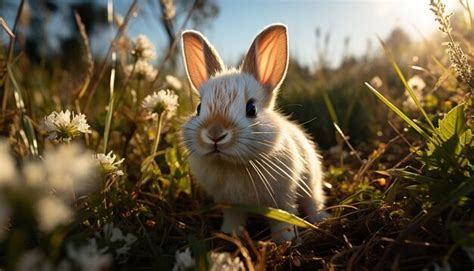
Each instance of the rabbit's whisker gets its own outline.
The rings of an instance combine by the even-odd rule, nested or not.
[[[289,171],[294,175],[297,175],[291,168],[277,157],[275,156],[272,157],[274,158],[281,164]],[[304,182],[301,178],[299,178],[301,182],[298,183],[302,183],[306,187],[307,191],[311,191],[311,188],[306,184],[308,183]],[[287,154],[287,156],[285,156],[291,160],[291,156],[290,158]],[[268,154],[267,157],[269,157]]]
[[[294,175],[297,175],[291,168],[277,157],[275,156],[271,156],[275,159],[281,164],[289,171]],[[302,177],[298,178],[301,181],[296,183],[298,184],[301,184],[301,183],[307,188],[306,192],[313,190],[306,184],[308,183],[304,182],[305,181],[300,178]],[[268,158],[272,158],[271,157],[265,154],[262,155],[266,155]],[[285,156],[291,160],[291,156],[290,158],[287,154],[287,156]],[[299,185],[301,189],[302,188],[303,189],[304,188],[300,185]]]
[[[259,164],[262,169],[266,171],[264,172],[268,172],[267,173],[273,180],[278,182],[277,178],[274,177],[268,170],[265,166],[261,164],[261,162],[257,159],[254,161]]]
[[[257,166],[250,160],[249,162],[259,177],[262,183],[265,187],[276,206],[278,209],[278,205],[273,195],[273,190],[271,186],[266,179],[266,178],[261,172]]]
[[[262,122],[258,122],[251,124],[244,128],[242,129],[246,129],[257,125],[261,123]]]
[[[251,132],[251,134],[278,134],[278,132]]]
[[[257,190],[255,182],[252,176],[252,175],[247,167],[245,167],[245,169],[247,172],[249,176],[253,186],[257,199],[257,202],[260,204],[259,194]]]
[[[255,138],[252,138],[240,136],[239,139],[245,139],[250,140],[257,143],[270,147],[274,147],[273,146],[271,141],[260,140],[256,140]]]
[[[296,179],[290,175],[284,170],[279,166],[272,161],[271,158],[268,158],[261,154],[260,153],[260,157],[261,157],[269,163],[273,165],[273,167],[267,164],[267,166],[268,166],[277,173],[278,173],[275,169],[275,168],[279,170],[281,173],[285,175],[286,176],[279,174],[280,176],[285,177],[285,176],[288,178],[298,186],[304,192],[309,196],[311,197],[311,195],[307,188],[303,187],[298,180],[299,179]],[[264,161],[262,160],[262,162],[266,162]]]

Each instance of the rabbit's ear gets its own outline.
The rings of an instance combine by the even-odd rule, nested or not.
[[[288,43],[287,26],[280,24],[274,24],[264,29],[255,39],[248,51],[241,66],[241,70],[249,74],[253,75],[260,84],[270,91],[272,91],[280,86],[286,74],[288,63]]]
[[[199,91],[202,85],[213,75],[223,70],[224,66],[221,59],[213,47],[201,33],[194,31],[185,31],[182,35],[184,62],[187,74],[193,88]]]

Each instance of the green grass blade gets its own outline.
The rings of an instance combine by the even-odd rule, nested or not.
[[[412,226],[418,226],[423,224],[429,220],[437,216],[446,209],[455,206],[462,197],[474,192],[474,177],[470,177],[472,178],[467,179],[455,188],[448,192],[442,201],[433,206],[426,214],[417,221],[414,222]]]
[[[242,204],[219,204],[218,207],[226,208],[230,208],[250,213],[261,215],[265,217],[284,222],[289,223],[296,226],[304,228],[308,228],[317,229],[317,227],[305,220],[295,215],[279,209],[269,207],[265,207],[256,205]]]
[[[323,99],[325,104],[327,108],[331,119],[333,123],[335,123],[339,125],[341,123],[339,123],[337,115],[331,100],[326,90],[323,89],[322,92]]]
[[[365,84],[372,92],[374,94],[395,113],[414,129],[426,139],[431,141],[431,139],[429,135],[419,126],[392,103],[379,92],[368,83],[366,81]]]
[[[112,92],[108,106],[108,108],[106,118],[106,122],[104,132],[104,143],[103,152],[106,153],[107,151],[108,146],[108,142],[110,134],[112,118],[113,113],[114,109],[115,96]]]
[[[390,175],[394,177],[397,177],[407,179],[420,183],[424,184],[428,183],[428,184],[437,182],[439,180],[420,174],[415,173],[399,168],[393,168],[395,169],[391,169],[387,170]]]
[[[396,62],[394,58],[386,44],[382,41],[384,40],[379,39],[380,42],[384,50],[386,56],[395,70],[399,78],[415,103],[417,107],[421,112],[433,131],[435,130],[435,126],[433,124],[431,120],[428,116],[426,112],[421,105],[412,88],[408,85],[407,81],[400,68]]]
[[[114,51],[112,54],[112,59],[113,65],[111,71],[109,88],[110,86],[110,95],[107,113],[106,118],[106,122],[104,132],[104,145],[103,152],[106,153],[107,151],[109,137],[110,133],[112,118],[113,113],[114,109],[114,105],[115,97],[114,92],[115,76],[116,68],[115,70],[116,60],[116,54]]]
[[[36,138],[34,129],[30,118],[26,115],[26,111],[24,105],[24,101],[20,89],[13,72],[11,65],[7,63],[7,69],[12,83],[14,87],[14,95],[16,107],[20,110],[21,114],[22,123],[22,127],[24,131],[27,138],[28,143],[28,147],[30,151],[31,155],[35,156],[39,155],[37,139]]]

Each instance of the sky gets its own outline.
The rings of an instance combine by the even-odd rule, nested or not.
[[[331,36],[330,47],[328,53],[336,66],[342,58],[345,38],[350,38],[349,48],[356,57],[366,52],[368,40],[371,40],[374,49],[378,48],[377,36],[384,38],[396,27],[403,27],[413,40],[418,40],[437,30],[433,15],[429,9],[429,0],[216,0],[220,10],[219,14],[209,28],[195,29],[204,33],[215,47],[227,65],[238,65],[257,33],[266,26],[273,23],[283,23],[288,26],[291,56],[308,66],[313,65],[317,60],[315,29],[319,28],[323,36],[329,31]],[[160,46],[167,45],[158,39],[163,33],[161,27],[152,23],[136,23],[131,26],[131,32],[142,32],[151,37]],[[459,7],[458,0],[444,0],[449,12]],[[126,6],[117,5],[122,9]]]
[[[356,55],[362,54],[366,51],[368,38],[372,40],[373,46],[378,46],[376,36],[387,37],[395,26],[402,26],[416,40],[421,38],[420,32],[425,35],[437,30],[432,14],[428,7],[429,0],[295,0],[243,0],[237,1],[219,0],[221,11],[212,28],[203,31],[215,46],[225,61],[235,64],[240,61],[239,57],[248,47],[257,33],[268,24],[279,22],[287,25],[290,39],[290,49],[291,55],[307,65],[313,64],[317,60],[315,30],[318,26],[324,35],[328,30],[331,34],[329,56],[338,63],[343,54],[344,39],[349,36],[350,40],[349,48]],[[449,10],[456,6],[457,0],[446,1]]]
[[[428,6],[429,0],[215,0],[220,9],[219,15],[213,20],[209,27],[202,29],[195,29],[203,32],[214,45],[226,64],[231,66],[239,64],[242,56],[248,48],[257,33],[266,26],[273,23],[283,23],[288,26],[291,56],[295,58],[305,65],[310,66],[317,62],[315,29],[319,28],[323,37],[328,31],[331,36],[328,57],[333,60],[332,64],[337,65],[343,56],[344,39],[350,38],[349,50],[356,56],[363,54],[367,47],[367,41],[371,39],[374,49],[378,48],[377,36],[384,38],[396,27],[403,27],[415,41],[437,30],[434,18]],[[168,46],[164,31],[156,15],[157,5],[153,4],[141,9],[129,26],[129,36],[133,38],[142,33],[148,36],[157,47],[159,54]],[[102,33],[94,36],[91,42],[93,51],[99,54],[106,51],[109,37],[108,33]],[[66,19],[60,17],[53,19],[48,31],[57,35],[68,35],[61,25]],[[117,14],[125,15],[131,1],[123,0],[114,0],[115,10]],[[459,7],[458,0],[444,0],[449,12]],[[0,16],[5,17],[8,25],[12,24],[14,14],[3,14],[0,7]],[[106,5],[108,0],[93,0]],[[143,4],[148,0],[139,0]],[[72,2],[78,0],[66,0]]]

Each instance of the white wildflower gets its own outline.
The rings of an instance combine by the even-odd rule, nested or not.
[[[115,252],[119,258],[124,258],[133,245],[137,239],[134,235],[130,233],[124,234],[118,227],[114,227],[110,222],[109,224],[104,225],[100,233],[95,233],[98,238],[102,237],[108,240],[110,243],[118,243],[117,247],[114,244]]]
[[[211,266],[210,271],[244,271],[245,267],[243,263],[239,257],[232,257],[231,254],[226,252],[222,253],[212,252],[209,254]],[[184,271],[194,267],[195,265],[195,261],[192,256],[189,248],[181,252],[176,251],[175,257],[176,261],[172,271]]]
[[[160,1],[162,8],[162,18],[165,20],[173,20],[176,14],[176,8],[173,0],[160,0]]]
[[[173,91],[167,90],[161,90],[157,92],[156,91],[152,94],[147,96],[142,103],[142,106],[151,114],[160,114],[166,111],[168,118],[174,115],[177,109],[178,105],[178,97]]]
[[[370,81],[370,85],[376,89],[380,89],[378,88],[382,87],[383,83],[382,79],[378,76],[374,76]]]
[[[244,271],[245,269],[243,262],[241,261],[239,257],[232,257],[231,254],[226,252],[222,253],[215,252],[211,252],[211,271]]]
[[[426,83],[425,82],[420,76],[416,75],[409,79],[407,83],[411,89],[415,92],[420,92],[426,87]]]
[[[124,17],[122,15],[118,14],[117,13],[114,17],[114,21],[117,26],[117,27],[121,27],[123,25],[124,21]]]
[[[44,118],[43,127],[48,134],[49,134],[48,139],[54,139],[66,141],[69,141],[73,138],[80,135],[82,133],[91,133],[84,114],[79,114],[75,115],[74,112],[67,110],[66,111],[56,112],[52,112],[51,114]]]
[[[37,249],[33,249],[35,250],[30,250],[26,252],[22,255],[17,263],[16,270],[19,271],[42,270],[43,271],[51,270],[54,270],[51,262],[49,261],[44,253]],[[59,269],[59,268],[56,270],[66,270],[64,269]]]
[[[9,148],[7,143],[4,140],[0,141],[0,185],[3,184],[12,184],[15,180],[17,174],[15,166],[15,163],[12,157],[9,152]]]
[[[181,252],[177,251],[176,251],[175,255],[175,259],[176,261],[174,266],[172,270],[175,271],[185,271],[195,266],[195,261],[192,256],[189,248],[185,248],[187,249]]]
[[[165,80],[168,86],[176,90],[180,90],[182,88],[182,84],[180,80],[177,78],[171,75],[166,75],[165,78]]]
[[[138,35],[138,36],[133,44],[133,48],[132,55],[135,56],[138,61],[145,61],[154,60],[156,57],[156,50],[154,44],[144,35],[142,34]]]
[[[423,79],[417,75],[416,75],[409,79],[407,83],[409,86],[413,91],[418,101],[423,105],[424,101],[423,89],[427,86],[426,85]],[[403,106],[408,109],[413,110],[417,109],[417,107],[415,102],[408,92],[409,91],[405,91],[405,101],[403,101]]]
[[[27,185],[37,188],[44,188],[47,183],[47,172],[45,167],[43,163],[42,162],[34,161],[30,161],[23,166],[22,171],[23,177]]]
[[[120,159],[121,160],[116,161],[116,156],[111,150],[107,155],[103,153],[99,153],[94,155],[94,159],[98,162],[101,170],[104,175],[115,176],[121,176],[124,174],[122,170],[119,169],[120,164],[122,164],[124,160],[124,158]]]
[[[70,221],[73,213],[70,207],[66,205],[63,201],[59,199],[54,197],[48,196],[49,197],[44,197],[39,200],[36,206],[36,209],[38,217],[39,228],[44,232],[48,233],[55,229],[57,226],[66,224]]]
[[[90,153],[82,148],[75,144],[70,145],[61,145],[56,150],[45,153],[43,162],[47,173],[47,177],[49,184],[59,195],[65,199],[80,196],[92,190],[98,184],[95,182],[97,175],[97,164]]]
[[[145,61],[140,60],[133,64],[127,65],[125,72],[126,72],[127,76],[132,76],[137,79],[140,80],[152,81],[155,77],[157,73],[157,72],[153,66],[153,65]]]
[[[92,238],[88,240],[88,244],[79,248],[75,247],[70,244],[67,247],[67,254],[70,259],[81,268],[79,270],[98,271],[103,270],[107,268],[111,264],[112,258],[111,254],[106,254],[107,247],[100,249],[98,248],[97,243],[95,239]]]

